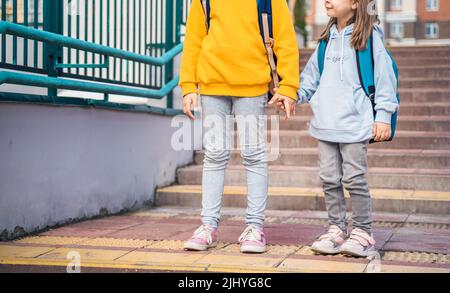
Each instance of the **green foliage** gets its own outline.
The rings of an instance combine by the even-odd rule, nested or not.
[[[307,44],[306,45],[308,34],[308,33],[306,29],[306,19],[307,9],[306,0],[296,0],[293,13],[294,13],[294,25],[296,29],[297,32],[302,35],[305,41],[305,47]]]

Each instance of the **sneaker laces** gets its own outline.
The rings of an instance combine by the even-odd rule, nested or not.
[[[374,245],[375,243],[374,239],[366,232],[363,230],[358,228],[354,228],[356,229],[353,229],[348,240],[350,242],[361,245],[365,247],[369,246],[370,245]]]
[[[211,228],[207,225],[205,224],[201,226],[194,232],[193,238],[205,239],[209,242],[207,243],[212,243],[212,233]]]
[[[327,232],[323,234],[319,237],[319,240],[328,240],[333,241],[337,236],[338,238],[343,231],[338,227],[339,226],[333,225],[331,226],[330,226]]]
[[[244,231],[239,238],[239,242],[248,241],[261,241],[261,232],[256,228],[252,226],[248,226]]]

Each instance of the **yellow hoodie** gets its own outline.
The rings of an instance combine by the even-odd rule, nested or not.
[[[183,96],[189,93],[197,93],[198,86],[202,95],[220,95],[244,97],[249,97],[262,95],[268,91],[268,85],[271,79],[270,69],[263,41],[260,33],[256,0],[211,0],[210,28],[207,34],[206,25],[206,20],[200,0],[192,0],[191,6],[188,18],[180,71],[180,85],[182,89]],[[274,41],[274,51],[277,57],[277,67],[278,73],[282,79],[279,86],[278,93],[296,100],[299,83],[299,55],[295,32],[286,0],[272,0],[272,10]]]

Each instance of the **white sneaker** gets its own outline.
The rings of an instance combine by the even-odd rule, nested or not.
[[[312,245],[311,249],[315,252],[323,254],[336,254],[341,252],[341,247],[345,240],[347,236],[345,232],[341,230],[337,225],[331,225],[326,233],[322,234]]]
[[[359,228],[354,228],[351,233],[349,237],[341,247],[342,253],[347,255],[361,257],[367,257],[375,251],[375,241],[372,235],[370,235],[365,231]]]

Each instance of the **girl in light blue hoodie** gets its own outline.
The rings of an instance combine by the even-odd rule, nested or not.
[[[329,254],[343,253],[358,256],[366,256],[375,250],[372,232],[371,201],[367,179],[367,148],[370,140],[381,141],[389,140],[391,133],[391,117],[398,109],[396,76],[393,69],[392,62],[383,44],[383,34],[378,24],[378,18],[372,9],[371,0],[325,0],[326,11],[331,20],[320,38],[328,40],[322,76],[319,71],[318,58],[318,49],[314,52],[301,75],[298,104],[309,102],[313,112],[310,128],[311,135],[318,139],[320,173],[329,220],[329,229],[313,243],[312,249],[318,253]],[[364,50],[371,33],[373,33],[373,46],[375,70],[375,103],[376,117],[374,117],[372,104],[362,88],[357,69],[356,50]],[[352,229],[349,235],[347,231],[346,214],[343,187],[349,191],[352,204]]]

